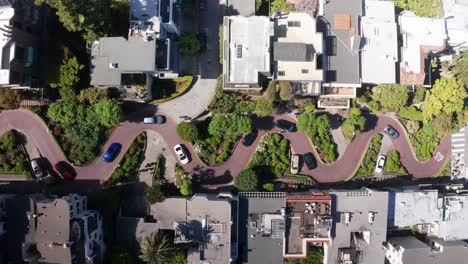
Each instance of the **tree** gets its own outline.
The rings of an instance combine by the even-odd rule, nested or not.
[[[176,130],[178,135],[181,139],[189,142],[193,142],[198,139],[199,135],[198,130],[195,124],[187,122],[183,122],[178,124]]]
[[[270,99],[269,100],[273,101],[277,100],[276,82],[276,81],[271,80],[273,81],[270,81],[266,90],[265,93],[266,98]]]
[[[451,68],[454,77],[464,83],[465,87],[468,87],[468,51],[466,51],[458,55],[457,55]]]
[[[192,179],[190,175],[186,174],[182,167],[178,165],[176,165],[175,170],[175,183],[176,187],[178,187],[182,195],[187,196],[192,194]]]
[[[308,138],[313,138],[317,136],[319,136],[330,130],[331,125],[329,120],[327,116],[323,115],[318,116],[313,113],[306,113],[298,116],[298,120],[297,124],[298,130],[304,133],[310,137]]]
[[[382,107],[384,111],[398,111],[401,107],[405,106],[409,98],[408,93],[408,89],[406,86],[398,84],[381,84],[373,88],[373,93],[372,95],[373,99],[377,101]]]
[[[80,64],[78,61],[76,57],[70,57],[72,58],[64,59],[59,71],[59,82],[50,84],[51,87],[56,88],[58,87],[63,88],[73,88],[77,85],[80,80],[79,75],[80,71],[84,68],[84,65]]]
[[[110,99],[106,99],[106,100],[99,101],[98,103],[94,105],[94,110],[96,114],[99,118],[100,124],[106,127],[112,127],[118,125],[123,119],[124,115],[122,110],[119,104],[115,101]]]
[[[7,132],[2,136],[0,138],[0,150],[2,150],[5,152],[12,152],[17,145],[17,136],[14,130],[11,130]]]
[[[294,5],[290,3],[285,0],[274,0],[271,2],[270,11],[270,15],[274,13],[276,11],[280,11],[289,12],[294,11]]]
[[[244,134],[250,133],[252,129],[252,123],[250,117],[246,116],[232,115],[228,116],[220,115],[215,115],[209,124],[208,131],[211,135],[216,136],[221,136],[225,134],[231,136],[238,136]]]
[[[260,117],[264,117],[271,116],[273,112],[273,101],[272,101],[267,98],[259,98],[256,102],[256,107],[255,111],[257,116]]]
[[[442,78],[436,81],[432,89],[427,91],[425,103],[423,109],[423,117],[425,121],[431,120],[432,119],[442,112],[447,114],[450,116],[455,113],[456,114],[462,111],[464,106],[464,102],[467,97],[467,93],[463,86],[462,82],[456,79],[452,78],[448,79],[446,78]]]
[[[93,105],[99,101],[107,98],[107,91],[95,87],[91,87],[86,89],[81,90],[78,99],[81,103],[86,104]]]
[[[348,141],[351,141],[354,136],[357,135],[363,131],[365,127],[366,118],[363,116],[361,110],[357,108],[351,108],[349,111],[348,118],[343,122],[342,127],[342,131],[345,137]]]
[[[281,100],[289,100],[294,96],[293,91],[291,83],[288,81],[280,81],[279,84],[280,91],[279,96]]]
[[[426,90],[427,89],[423,86],[417,86],[415,91],[413,95],[412,103],[415,104],[419,103],[424,101]]]
[[[144,262],[150,264],[165,264],[170,262],[172,257],[174,253],[174,249],[169,239],[165,236],[160,233],[161,232],[155,233],[153,232],[141,242],[141,252],[140,259]]]
[[[76,121],[76,117],[77,109],[78,105],[72,102],[68,101],[63,101],[61,102],[57,102],[50,105],[49,104],[47,115],[52,121],[60,123],[65,125],[75,123]]]
[[[3,108],[8,110],[17,108],[20,104],[21,100],[21,96],[19,92],[14,90],[8,89],[0,89],[0,108]]]
[[[183,55],[188,56],[193,56],[197,54],[200,50],[200,43],[195,33],[190,33],[186,34],[182,34],[182,35],[179,40],[180,53]]]
[[[185,252],[185,251],[178,249],[175,254],[171,260],[170,264],[186,264],[187,262],[187,256]]]
[[[462,112],[457,115],[458,126],[459,128],[463,128],[464,127],[467,122],[468,124],[468,109],[464,109]]]
[[[244,170],[239,173],[235,179],[235,184],[234,182],[235,187],[241,191],[257,191],[259,182],[258,177],[254,170],[249,168]]]
[[[59,91],[60,96],[63,101],[74,102],[77,100],[77,97],[75,93],[72,88],[66,87],[62,88]]]
[[[147,187],[146,191],[147,199],[150,204],[154,204],[158,202],[162,202],[165,198],[165,196],[159,187],[155,187],[152,186],[148,187]]]
[[[272,183],[264,183],[266,184],[262,184],[264,185],[262,186],[265,191],[268,191],[273,192],[274,190],[274,184]]]
[[[441,113],[432,119],[432,125],[433,127],[439,135],[445,135],[450,133],[452,128],[452,117],[445,113]]]

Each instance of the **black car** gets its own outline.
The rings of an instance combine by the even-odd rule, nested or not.
[[[280,128],[288,131],[289,132],[296,132],[297,130],[296,124],[287,120],[283,119],[280,119],[276,122],[276,126]]]
[[[247,134],[242,141],[242,144],[245,146],[250,146],[254,142],[258,135],[258,131],[257,129],[253,129],[251,133]]]
[[[309,170],[315,169],[317,166],[317,162],[313,154],[309,152],[305,154],[304,153],[303,159],[304,157],[304,162]]]
[[[205,32],[200,32],[202,33],[198,33],[197,36],[199,42],[200,48],[200,52],[205,52],[207,48],[207,36]]]
[[[385,132],[393,138],[396,139],[399,137],[399,133],[396,129],[389,125],[387,125],[384,129]]]

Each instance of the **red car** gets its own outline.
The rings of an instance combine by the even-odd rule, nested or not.
[[[64,161],[59,161],[61,162],[57,162],[54,166],[54,168],[64,179],[68,180],[72,180],[75,178],[76,174],[74,171],[73,167]]]

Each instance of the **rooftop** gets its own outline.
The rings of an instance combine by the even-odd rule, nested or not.
[[[362,190],[356,191],[332,191],[329,193],[332,197],[332,212],[334,227],[332,233],[334,236],[333,241],[328,251],[328,263],[335,263],[349,259],[364,264],[384,263],[385,253],[381,244],[386,241],[387,227],[388,193],[363,188]]]
[[[400,228],[409,227],[418,224],[424,224],[438,222],[441,218],[442,211],[438,204],[438,191],[411,191],[409,192],[400,192],[390,193],[389,200],[389,207],[394,209],[394,211],[389,213],[389,226],[400,227]]]
[[[14,41],[11,38],[11,34],[5,33],[11,31],[10,21],[14,15],[14,10],[10,3],[13,2],[8,0],[4,0],[0,2],[0,29],[2,33],[0,37],[0,47],[2,52],[0,52],[0,60],[1,64],[0,73],[0,84],[10,84],[10,72],[9,70],[10,66],[10,62],[14,59],[15,45]]]
[[[275,41],[273,50],[275,63],[275,72],[276,78],[280,80],[301,81],[315,80],[320,82],[323,78],[323,71],[317,61],[317,57],[322,55],[323,49],[323,42],[322,33],[316,31],[317,24],[315,19],[307,13],[293,12],[277,17],[275,21]]]
[[[128,40],[122,37],[104,37],[93,43],[91,53],[92,57],[91,78],[91,85],[121,85],[121,73],[148,72],[155,71],[156,51],[156,41],[153,39],[147,39],[140,37],[129,37]]]
[[[325,39],[325,49],[327,58],[324,61],[324,70],[327,70],[325,77],[326,83],[344,84],[360,86],[360,71],[359,52],[362,46],[359,20],[362,15],[362,8],[363,2],[360,0],[335,0],[331,1],[325,1],[323,5],[323,17],[318,18],[318,25],[319,31],[324,33]]]
[[[466,14],[468,14],[468,0],[442,0],[448,36],[448,44],[455,46],[461,45],[464,49],[468,49],[468,18]]]
[[[365,44],[361,52],[362,66],[362,81],[365,83],[371,83],[375,84],[384,83],[396,83],[396,63],[398,60],[398,55],[397,26],[395,20],[394,2],[389,1],[369,0],[365,2],[365,15],[361,20],[362,34],[365,40]]]
[[[448,195],[443,198],[444,208],[442,221],[432,224],[429,231],[431,235],[446,240],[459,240],[468,239],[468,229],[466,228],[466,224],[468,221],[468,196],[464,195]]]
[[[258,84],[259,78],[259,73],[270,73],[270,39],[273,34],[273,27],[269,17],[257,16],[246,17],[238,16],[232,17],[225,17],[224,26],[225,24],[225,41],[227,41],[227,50],[225,46],[225,64],[226,73],[228,83],[241,84]]]
[[[283,263],[283,251],[285,224],[285,219],[281,212],[281,208],[285,208],[286,204],[285,193],[270,192],[272,193],[255,192],[241,193],[239,195],[239,233],[240,237],[239,241],[240,251],[247,252],[244,257],[243,263],[267,263],[272,264],[279,263]]]

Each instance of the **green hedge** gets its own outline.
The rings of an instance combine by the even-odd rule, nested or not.
[[[140,158],[143,152],[145,144],[146,138],[144,134],[139,134],[135,139],[129,148],[120,162],[118,167],[113,172],[110,179],[111,183],[115,184],[126,180],[130,177],[136,174],[140,164]]]
[[[10,130],[0,137],[0,174],[21,174],[25,175],[27,179],[32,179],[31,171],[30,171],[28,162],[26,154],[23,150],[22,146],[19,141],[20,141],[20,136],[18,132],[14,130]]]
[[[281,135],[277,133],[272,133],[265,136],[261,141],[257,147],[257,150],[253,156],[249,164],[249,167],[255,169],[259,174],[268,176],[273,175],[277,177],[281,177],[286,173],[289,168],[290,159],[289,155],[290,151],[289,141]]]
[[[399,113],[399,115],[403,117],[404,118],[409,119],[415,121],[422,121],[423,119],[422,111],[421,111],[417,109],[413,106],[408,106],[410,107],[401,107]]]
[[[400,161],[400,157],[398,152],[394,150],[391,153],[387,158],[386,164],[385,167],[385,172],[400,174],[400,175],[407,174],[407,172],[405,168],[402,165]]]
[[[183,94],[191,87],[193,80],[193,76],[183,76],[174,80],[176,86],[180,83],[184,83],[184,85],[174,92],[164,98],[158,99],[151,101],[151,104],[161,103],[166,101],[171,100]],[[157,87],[153,87],[153,94],[154,94],[155,89],[159,89]]]
[[[372,137],[372,138],[366,153],[358,170],[355,176],[356,177],[364,176],[373,174],[376,163],[377,157],[380,150],[382,138],[383,137],[381,134],[377,134]]]

